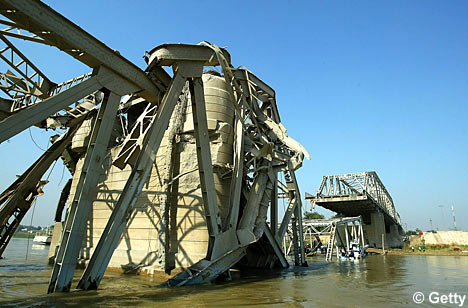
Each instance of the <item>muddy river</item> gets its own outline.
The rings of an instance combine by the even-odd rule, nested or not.
[[[316,257],[308,259],[309,267],[269,271],[252,271],[243,274],[235,273],[232,281],[220,283],[176,288],[168,288],[158,287],[164,280],[145,276],[126,275],[117,273],[106,273],[99,290],[93,291],[46,295],[51,266],[46,265],[48,247],[35,245],[30,240],[28,256],[26,261],[27,239],[13,239],[4,254],[6,258],[0,261],[0,307],[137,307],[226,307],[230,306],[245,307],[249,306],[268,307],[462,307],[468,307],[468,257],[437,256],[369,256],[359,263],[341,262],[325,262],[324,257]],[[424,297],[422,305],[417,305],[414,300],[421,301],[421,294],[415,292],[421,292]],[[82,272],[77,270],[76,279]],[[461,305],[463,295],[466,299]]]

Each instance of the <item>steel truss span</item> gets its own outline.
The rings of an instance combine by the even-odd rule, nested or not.
[[[0,75],[0,88],[6,97],[0,99],[0,144],[32,126],[44,129],[62,129],[65,133],[52,139],[52,145],[28,170],[0,195],[0,254],[4,250],[23,217],[46,185],[43,175],[54,161],[61,158],[74,177],[64,188],[53,217],[57,220],[52,257],[54,262],[48,293],[68,291],[72,288],[72,280],[78,263],[85,264],[86,268],[76,287],[84,290],[97,289],[108,265],[169,272],[177,268],[183,270],[167,281],[166,286],[177,286],[208,282],[222,275],[228,275],[231,267],[289,267],[281,245],[290,224],[295,250],[294,262],[298,265],[306,265],[304,250],[301,195],[295,172],[309,156],[303,146],[287,135],[277,108],[275,91],[247,68],[234,68],[228,51],[206,41],[197,45],[169,44],[158,46],[146,55],[147,67],[144,71],[39,0],[0,0],[1,25],[0,38],[4,45],[0,51],[0,58],[10,69]],[[56,47],[89,67],[91,72],[61,82],[54,82],[13,43],[19,40]],[[157,246],[144,256],[135,243],[141,243],[141,228],[154,237],[145,240],[143,247]],[[287,208],[282,218],[278,211],[278,198],[287,199]],[[131,261],[124,265],[121,260],[126,256]]]
[[[376,206],[384,213],[390,217],[396,224],[401,225],[401,219],[395,208],[392,198],[375,171],[370,171],[366,172],[337,175],[332,175],[324,176],[320,186],[315,197],[306,193],[306,199],[316,203],[337,201],[338,199],[349,200],[359,199],[361,197],[371,199]]]

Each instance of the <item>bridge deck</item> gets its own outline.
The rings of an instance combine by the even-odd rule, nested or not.
[[[337,213],[341,214],[345,216],[357,216],[376,211],[376,206],[373,201],[364,195],[344,195],[342,196],[324,197],[318,198],[314,198],[314,203]]]
[[[365,196],[361,196],[349,195],[351,196],[331,197],[325,197],[313,200],[315,204],[335,212],[344,216],[362,216],[364,223],[369,224],[370,222],[370,214],[376,211],[378,208],[374,201],[372,199]],[[387,212],[383,212],[385,221],[388,223],[395,223],[399,225]]]

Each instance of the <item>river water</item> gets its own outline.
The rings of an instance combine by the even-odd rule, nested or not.
[[[3,255],[7,258],[0,261],[0,307],[132,307],[224,307],[231,306],[244,307],[248,306],[269,307],[426,307],[460,307],[456,303],[438,304],[429,304],[428,297],[431,292],[438,292],[439,296],[453,294],[468,295],[468,261],[468,257],[434,256],[369,256],[359,263],[341,262],[326,262],[321,256],[308,259],[309,267],[290,268],[285,270],[263,271],[251,271],[247,274],[233,274],[233,281],[220,283],[176,288],[163,288],[158,286],[164,280],[153,277],[106,273],[99,290],[46,295],[51,266],[46,265],[48,247],[29,244],[28,260],[25,260],[27,240],[14,238]],[[414,292],[421,292],[427,297],[422,305],[416,305],[413,301]],[[468,307],[468,297],[462,307]],[[81,275],[81,271],[77,270],[76,279]]]

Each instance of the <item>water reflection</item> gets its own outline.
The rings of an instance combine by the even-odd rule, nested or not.
[[[35,244],[33,243],[31,247],[32,250],[47,250],[47,252],[50,246],[39,244]]]

